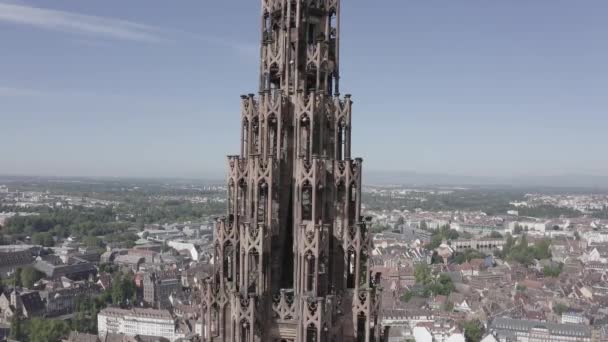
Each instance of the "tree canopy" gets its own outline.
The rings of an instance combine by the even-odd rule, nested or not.
[[[26,266],[28,267],[23,268],[20,273],[19,276],[21,286],[25,287],[26,288],[32,288],[35,283],[44,277],[44,274],[40,272],[31,266]]]
[[[423,297],[427,298],[434,295],[449,295],[455,288],[451,278],[446,274],[439,274],[438,276],[434,276],[429,266],[424,264],[420,264],[415,267],[414,273],[416,280],[416,284],[422,286],[422,292],[417,294],[413,294],[410,296],[416,295],[420,295]]]
[[[480,321],[474,320],[470,320],[472,321],[467,321],[462,324],[462,326],[465,332],[465,338],[466,342],[479,342],[483,338],[484,330],[483,326]]]
[[[518,239],[513,238],[511,235],[508,235],[504,246],[500,256],[505,259],[511,261],[516,261],[525,265],[533,265],[535,260],[551,259],[551,252],[550,250],[551,240],[546,238],[539,241],[530,247],[529,243],[525,234]]]
[[[65,321],[39,318],[31,318],[27,323],[26,334],[28,342],[57,342],[68,335],[70,331],[70,327]]]
[[[115,276],[112,282],[112,290],[111,294],[112,302],[116,305],[127,305],[133,302],[135,298],[136,292],[134,281],[132,275],[124,275],[118,272]]]

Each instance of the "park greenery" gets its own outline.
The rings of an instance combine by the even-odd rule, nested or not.
[[[497,251],[498,256],[508,261],[515,261],[528,266],[534,264],[536,260],[543,260],[552,258],[550,248],[551,243],[550,239],[544,238],[531,245],[528,242],[527,236],[524,234],[517,239],[510,235],[507,235],[506,241],[502,251]]]
[[[566,305],[561,303],[554,303],[552,307],[553,312],[558,315],[561,316],[563,312],[567,311],[570,308]]]
[[[139,199],[138,201],[132,200],[119,205],[100,208],[90,208],[75,206],[70,209],[59,207],[42,207],[25,209],[37,215],[11,217],[6,221],[0,233],[0,244],[6,244],[30,238],[32,243],[46,247],[53,247],[58,239],[64,239],[71,236],[81,240],[89,247],[103,248],[107,243],[125,243],[125,247],[131,247],[138,238],[129,228],[142,230],[146,224],[157,224],[177,222],[200,221],[209,217],[220,215],[225,208],[223,203],[193,203],[184,200],[154,201]],[[0,207],[0,212],[17,210],[10,207]]]
[[[449,225],[445,225],[437,229],[432,230],[432,234],[431,241],[427,246],[428,249],[435,249],[440,246],[443,241],[449,241],[458,239],[459,234],[455,229],[451,229]]]
[[[570,218],[574,218],[582,216],[583,214],[582,212],[574,209],[554,206],[550,205],[539,205],[541,206],[525,207],[519,207],[517,210],[519,215],[527,217],[549,218],[566,217]]]
[[[457,210],[468,211],[482,211],[489,215],[497,215],[504,214],[511,209],[519,212],[519,216],[541,218],[570,217],[579,217],[584,214],[577,210],[549,205],[543,205],[531,207],[515,207],[510,203],[524,200],[526,192],[531,189],[516,188],[508,189],[471,188],[473,189],[456,189],[449,193],[443,193],[423,191],[416,191],[406,194],[364,193],[363,199],[368,210],[412,210],[420,209],[426,211],[453,211]],[[602,218],[608,218],[608,210],[594,212],[593,217]],[[549,189],[542,190],[550,193]]]
[[[402,299],[407,302],[414,297],[429,298],[436,295],[442,295],[447,296],[453,292],[455,288],[451,278],[446,274],[434,275],[430,267],[425,264],[418,264],[415,268],[414,273],[416,280],[416,288],[405,293]]]
[[[460,265],[466,262],[469,262],[474,259],[482,259],[486,257],[486,255],[482,252],[472,249],[466,249],[463,251],[459,251],[454,253],[453,260],[453,262]]]
[[[70,326],[66,321],[40,318],[34,318],[26,320],[22,319],[18,315],[14,315],[11,320],[10,339],[27,342],[38,342],[61,341],[61,339],[69,334],[70,330]]]
[[[543,267],[543,273],[545,277],[558,277],[561,273],[563,269],[563,263],[559,263],[555,265],[550,265]]]

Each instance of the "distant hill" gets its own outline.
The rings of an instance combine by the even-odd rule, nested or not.
[[[438,173],[426,173],[407,171],[390,171],[364,170],[363,179],[365,185],[398,185],[421,186],[474,186],[543,187],[608,189],[608,176],[604,176],[577,174],[569,174],[554,176],[517,176],[509,177],[487,176],[478,177],[478,176],[457,175]],[[226,180],[212,172],[206,174],[202,171],[200,177],[195,176],[186,178],[175,177],[159,178],[115,177],[69,177],[0,175],[0,184],[25,183],[66,182],[83,183],[119,183],[123,182],[130,183],[190,183],[210,185],[223,184]]]
[[[588,188],[604,188],[608,189],[608,176],[602,176],[578,174],[573,174],[554,176],[525,176],[503,177],[491,177],[493,176],[480,177],[461,175],[455,175],[436,173],[422,173],[407,171],[379,171],[369,170],[364,172],[364,183],[371,185],[389,185],[393,184],[412,185],[467,185],[488,186],[492,185],[546,187],[565,187]]]

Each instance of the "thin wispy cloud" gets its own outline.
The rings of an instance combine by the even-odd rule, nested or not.
[[[29,97],[40,96],[44,95],[44,92],[37,91],[37,90],[21,88],[9,87],[4,87],[0,86],[0,97]]]
[[[47,30],[58,31],[82,35],[90,35],[122,40],[145,42],[158,42],[163,40],[162,30],[152,26],[124,20],[79,14],[71,12],[34,7],[12,2],[0,2],[0,22],[10,23],[29,26]]]
[[[241,56],[252,57],[258,53],[256,46],[251,44],[215,37],[208,37],[176,29],[162,28],[126,20],[81,14],[72,12],[35,7],[27,5],[20,1],[10,0],[0,0],[0,23],[6,23],[34,27],[42,30],[62,32],[81,36],[105,38],[118,40],[153,43],[187,40],[192,40],[230,49]]]

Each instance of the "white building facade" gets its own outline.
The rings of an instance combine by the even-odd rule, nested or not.
[[[120,334],[131,336],[139,336],[137,335],[162,337],[174,341],[185,336],[177,332],[176,327],[176,323],[169,311],[165,310],[143,309],[137,309],[127,310],[115,308],[107,308],[98,313],[98,334],[103,337],[109,333]]]

